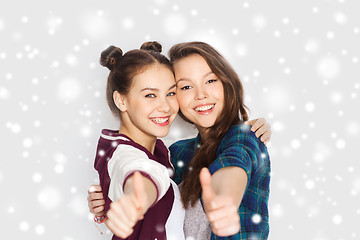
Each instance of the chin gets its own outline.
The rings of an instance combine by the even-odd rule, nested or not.
[[[158,138],[162,138],[167,136],[168,134],[168,132],[164,134],[160,134],[156,137]]]
[[[203,128],[209,128],[213,126],[214,126],[215,122],[216,121],[208,121],[206,122],[200,122],[198,125]]]
[[[167,131],[161,131],[157,132],[157,135],[155,135],[159,138],[162,138],[167,136],[169,132],[169,129],[165,130]]]

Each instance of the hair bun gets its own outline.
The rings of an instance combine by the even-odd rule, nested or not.
[[[141,45],[140,49],[145,50],[149,50],[154,51],[160,53],[162,52],[162,45],[156,41],[148,41],[150,42],[146,42]]]
[[[123,54],[122,50],[120,48],[113,46],[109,46],[108,48],[101,52],[100,63],[101,65],[106,67],[110,70],[111,70],[115,67],[117,63],[121,58]]]

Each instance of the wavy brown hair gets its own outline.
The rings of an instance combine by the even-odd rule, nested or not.
[[[201,145],[195,154],[193,158],[185,168],[182,176],[181,199],[185,208],[188,208],[190,203],[193,207],[200,197],[202,191],[199,179],[200,170],[204,167],[208,167],[215,159],[216,155],[216,151],[221,141],[231,126],[242,122],[248,120],[247,108],[244,104],[244,98],[243,87],[237,74],[231,66],[218,51],[208,44],[203,42],[186,42],[174,45],[169,52],[170,61],[173,65],[179,60],[193,54],[198,54],[203,57],[214,74],[219,78],[223,85],[224,91],[224,107],[221,114],[215,122],[213,126],[206,129],[201,137]],[[193,123],[183,115],[180,108],[179,114],[186,122]]]

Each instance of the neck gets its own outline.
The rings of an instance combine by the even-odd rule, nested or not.
[[[200,127],[202,126],[195,125],[195,126],[199,132],[200,136],[202,140],[205,139],[206,130],[209,128]]]
[[[157,138],[153,136],[150,136],[139,130],[137,129],[135,129],[127,128],[123,123],[120,127],[119,133],[126,135],[132,139],[135,142],[141,145],[147,149],[151,154],[154,154],[155,147]]]

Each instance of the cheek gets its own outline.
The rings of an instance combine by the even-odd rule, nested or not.
[[[138,101],[136,106],[134,106],[134,110],[141,113],[141,112],[145,114],[144,115],[148,114],[154,111],[155,106],[154,105],[152,102],[142,101]],[[140,110],[142,111],[139,111]]]
[[[224,93],[222,92],[220,92],[218,96],[219,100],[223,102],[223,104],[225,100]]]
[[[184,97],[183,94],[179,93],[177,93],[176,98],[179,106],[181,107],[183,104]]]
[[[193,98],[191,94],[192,94],[190,90],[186,91],[182,91],[177,94],[177,98],[180,108],[183,107],[185,107],[187,105],[191,105],[192,101],[193,103]]]
[[[179,104],[177,99],[175,97],[174,100],[171,101],[171,106],[173,110],[177,113],[179,109]]]
[[[184,97],[180,97],[179,99],[178,97],[178,104],[179,108],[182,112],[186,112],[187,108],[188,108],[188,104],[185,98]]]
[[[217,96],[218,99],[223,102],[225,101],[224,93],[224,89],[222,83],[221,86],[218,87],[215,92],[216,92]]]

